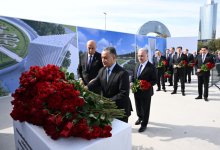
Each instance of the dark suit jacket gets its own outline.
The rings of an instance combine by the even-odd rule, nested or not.
[[[177,58],[178,54],[175,54],[173,58],[173,65],[178,65],[181,61],[185,60],[188,64],[187,58],[187,55],[186,55],[182,53],[180,58]],[[184,75],[185,71],[186,68],[184,67],[182,68],[174,68],[174,73],[177,73],[177,70],[180,70],[184,73],[180,75]]]
[[[88,61],[87,63],[88,57],[88,53],[83,53],[85,54],[81,55],[79,62],[78,68],[77,70],[78,78],[82,78],[82,81],[83,79],[85,85],[86,85],[93,79],[97,76],[98,72],[103,66],[101,58],[101,54],[97,52],[95,52],[90,69],[88,69]]]
[[[150,94],[152,97],[153,93],[153,87],[157,82],[157,80],[156,69],[154,65],[148,61],[145,67],[141,73],[139,77],[137,77],[137,71],[139,67],[140,64],[137,64],[135,68],[134,75],[132,79],[132,82],[135,82],[133,81],[137,79],[140,80],[145,80],[151,83],[152,87],[149,90],[145,91],[139,91],[136,93],[134,94]]]
[[[193,63],[194,62],[194,58],[193,54],[188,53],[187,59],[188,63]]]
[[[194,58],[193,54],[188,53],[187,58],[188,64],[190,63],[194,63]],[[188,65],[187,64],[186,70],[187,68],[187,72],[188,72],[193,68],[191,67]]]
[[[175,52],[173,56],[171,55],[173,54],[169,54],[169,63],[168,61],[169,65],[169,70],[172,71],[173,69],[173,58],[175,54]]]
[[[101,87],[101,91],[103,96],[107,98],[109,98],[113,101],[115,101],[119,109],[124,109],[127,116],[130,116],[132,108],[129,96],[130,85],[129,84],[129,76],[128,72],[123,69],[122,67],[117,64],[116,64],[111,73],[109,77],[109,80],[107,84],[106,75],[106,69],[105,67],[101,68],[95,80],[87,85],[89,90],[93,89],[94,88]]]
[[[204,64],[208,63],[209,62],[214,63],[214,60],[212,55],[208,53],[206,56],[205,60],[204,61],[203,63],[202,60],[202,55],[198,55],[197,60],[197,64],[196,64],[199,70],[200,68],[201,70],[201,66]],[[207,71],[205,72],[202,71],[196,74],[199,76],[210,76],[210,71]]]

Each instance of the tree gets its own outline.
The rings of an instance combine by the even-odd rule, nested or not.
[[[220,38],[219,38],[214,41],[216,49],[219,50],[220,50]]]
[[[65,32],[65,30],[63,26],[58,24],[50,23],[42,22],[38,21],[26,20],[22,20],[34,29],[38,34],[42,36],[45,35],[49,35],[64,34]]]
[[[61,66],[67,68],[69,67],[71,63],[71,59],[70,58],[71,54],[70,51],[67,51],[67,52]]]
[[[210,40],[208,43],[208,45],[209,51],[214,52],[216,51],[215,42],[214,41],[216,40]]]

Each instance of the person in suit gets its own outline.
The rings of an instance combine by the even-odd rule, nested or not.
[[[158,87],[156,91],[161,91],[161,85],[162,83],[162,88],[164,92],[166,92],[165,83],[164,75],[165,71],[165,67],[167,66],[161,66],[159,65],[163,62],[161,61],[166,61],[166,58],[163,56],[162,55],[160,51],[158,49],[155,53],[155,57],[153,57],[153,63],[156,68],[157,78],[157,85]]]
[[[191,83],[191,75],[193,68],[192,66],[187,65],[186,68],[185,78],[185,82],[189,81],[187,82],[190,83]],[[187,59],[188,65],[190,63],[194,63],[194,59],[193,54],[189,53],[189,50],[187,49],[186,48],[184,54],[187,55]],[[187,79],[188,76],[188,81]]]
[[[202,65],[208,63],[208,62],[213,63],[214,63],[214,61],[213,56],[209,53],[208,52],[208,48],[207,46],[203,46],[201,49],[201,53],[198,57],[197,60],[197,64],[196,64],[198,68],[197,70],[198,82],[198,97],[194,98],[197,99],[202,99],[203,91],[203,84],[204,86],[204,100],[207,101],[208,101],[208,90],[210,74],[210,71],[202,71],[201,68]]]
[[[194,51],[193,53],[194,63],[196,63],[197,55],[197,51]],[[194,75],[195,74],[197,70],[196,65],[195,65],[192,70],[192,75]]]
[[[220,63],[220,49],[217,53],[215,61],[215,63]]]
[[[81,83],[81,84],[86,85],[93,79],[97,76],[98,72],[103,66],[101,58],[101,54],[96,51],[96,42],[93,40],[89,40],[87,43],[87,52],[80,56],[79,63],[77,70],[78,77]],[[100,89],[98,88],[96,89],[95,89],[92,91],[100,95]]]
[[[218,76],[220,76],[220,50],[218,51],[217,52],[217,53],[215,61],[216,65],[216,69],[218,73],[217,77]]]
[[[171,77],[169,79],[169,84],[170,82],[169,86],[173,86],[173,70],[174,72],[173,67],[173,58],[175,54],[175,48],[173,47],[170,48],[169,61],[169,70],[171,74]]]
[[[167,49],[166,50],[164,57],[165,57],[167,62],[169,63],[169,59],[170,51],[171,50]],[[165,67],[165,72],[169,70],[169,64],[166,66]],[[167,78],[164,79],[166,83],[168,80]]]
[[[185,66],[181,66],[181,64],[180,63],[184,61],[187,62],[187,57],[186,55],[182,53],[182,47],[180,46],[178,47],[177,48],[177,54],[174,55],[173,60],[174,76],[174,89],[172,93],[170,94],[176,94],[177,92],[178,85],[178,81],[180,80],[181,86],[181,91],[183,96],[185,96]]]
[[[98,74],[94,80],[90,82],[87,86],[88,89],[91,90],[98,87],[101,87],[101,92],[102,96],[103,96],[110,99],[115,102],[119,109],[124,109],[125,111],[125,115],[127,115],[123,118],[119,118],[119,120],[126,122],[128,122],[128,118],[131,114],[132,109],[131,102],[129,96],[129,92],[130,88],[129,83],[129,75],[127,71],[123,69],[120,65],[117,64],[116,59],[116,55],[117,57],[116,51],[114,47],[106,47],[102,52],[101,56],[102,58],[102,62],[104,67],[99,70]]]
[[[141,124],[141,126],[138,131],[141,132],[145,131],[148,123],[149,119],[150,112],[151,98],[153,95],[153,87],[157,82],[156,69],[154,65],[148,60],[148,50],[143,48],[142,48],[138,50],[138,57],[139,63],[136,65],[133,76],[132,75],[131,86],[132,86],[134,81],[137,79],[140,80],[145,80],[151,83],[151,85],[150,89],[144,91],[140,90],[139,90],[135,93],[134,94],[136,110],[138,118],[138,119],[135,123],[135,125],[137,125]]]

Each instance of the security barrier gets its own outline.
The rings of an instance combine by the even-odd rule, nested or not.
[[[211,72],[211,76],[210,81],[211,79],[210,86],[210,87],[214,85],[215,86],[220,89],[220,82],[219,84],[220,80],[220,63],[216,63],[214,68],[213,68]]]

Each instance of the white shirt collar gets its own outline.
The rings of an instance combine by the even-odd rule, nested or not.
[[[143,70],[148,62],[148,60],[146,60],[143,64],[139,64],[143,66],[142,67],[141,72]]]
[[[116,64],[116,61],[112,66],[107,69],[110,69],[110,74],[114,68]]]

